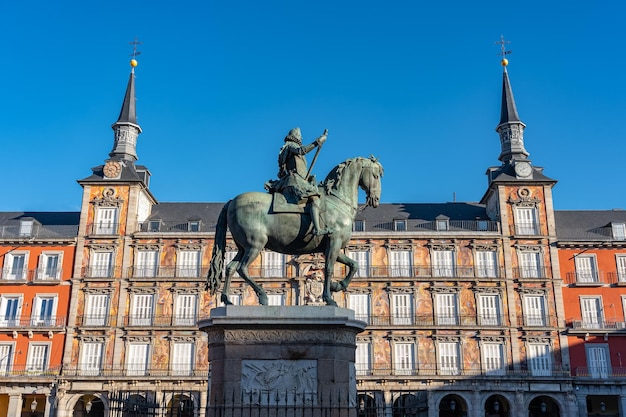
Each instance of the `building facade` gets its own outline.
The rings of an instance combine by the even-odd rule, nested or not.
[[[0,263],[2,267],[0,279],[0,417],[43,415],[49,415],[54,408],[56,382],[61,369],[71,287],[70,281],[75,252],[78,223],[78,213],[0,213]]]
[[[620,347],[624,321],[626,269],[625,212],[554,212],[552,197],[553,180],[531,162],[524,140],[524,125],[518,114],[506,66],[503,60],[502,105],[497,131],[500,142],[499,165],[487,169],[487,188],[480,202],[417,204],[392,203],[359,212],[353,226],[352,240],[344,252],[359,263],[358,271],[346,292],[334,293],[338,305],[353,309],[368,328],[357,337],[356,362],[359,417],[484,417],[576,417],[623,414],[624,397]],[[0,352],[25,352],[46,341],[51,347],[46,374],[22,383],[16,378],[22,365],[26,373],[30,362],[16,356],[9,362],[0,355],[0,371],[5,368],[6,384],[0,388],[0,417],[13,415],[10,410],[30,411],[30,403],[45,417],[98,416],[160,410],[158,415],[210,416],[207,406],[209,367],[206,337],[195,324],[220,303],[204,289],[221,203],[158,202],[149,189],[151,172],[138,162],[137,145],[141,129],[136,120],[134,69],[129,78],[119,118],[113,125],[113,147],[104,163],[93,168],[90,176],[78,181],[83,190],[81,212],[73,214],[72,232],[49,242],[30,241],[20,230],[2,240],[5,272],[14,277],[17,266],[47,267],[52,252],[63,252],[63,276],[37,293],[38,280],[3,278],[1,322],[19,316],[38,326],[25,330],[8,326],[0,336]],[[320,305],[321,255],[288,256],[265,250],[250,268],[250,275],[265,288],[270,305]],[[237,275],[230,288],[233,304],[256,305],[256,295]],[[63,320],[39,322],[44,300],[52,287],[58,291],[56,313]],[[14,299],[15,293],[32,304],[18,313]],[[226,262],[234,258],[238,249],[231,240],[227,241]],[[338,265],[334,276],[343,276],[348,272]],[[6,214],[14,222],[28,217]],[[30,261],[18,261],[29,250]]]

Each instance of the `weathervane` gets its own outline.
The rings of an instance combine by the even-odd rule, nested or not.
[[[143,44],[143,42],[139,42],[136,37],[133,41],[128,43],[133,46],[133,51],[131,55],[130,55],[132,58],[130,62],[131,67],[133,67],[133,73],[134,71],[134,66],[135,68],[138,64],[136,57],[140,55],[142,53],[139,51],[137,51],[137,46]]]
[[[507,51],[505,47],[505,45],[510,44],[510,41],[505,40],[503,35],[501,35],[500,41],[495,42],[495,44],[499,44],[501,47],[501,52],[497,54],[502,56],[501,65],[505,68],[508,64],[508,59],[506,59],[506,55],[508,55],[512,53],[512,51]]]

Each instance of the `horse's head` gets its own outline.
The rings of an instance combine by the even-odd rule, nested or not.
[[[382,188],[381,187],[381,179],[383,175],[383,167],[373,155],[369,159],[363,158],[363,163],[359,182],[359,186],[366,192],[367,196],[366,204],[375,208],[379,205]]]

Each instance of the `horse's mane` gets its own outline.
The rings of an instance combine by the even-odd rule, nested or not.
[[[382,165],[378,162],[376,158],[372,156],[371,158],[357,157],[351,158],[339,164],[330,171],[323,182],[321,184],[327,195],[332,191],[337,189],[341,183],[343,173],[348,167],[357,162],[370,162],[375,163],[379,165],[381,169],[381,175],[382,173]]]

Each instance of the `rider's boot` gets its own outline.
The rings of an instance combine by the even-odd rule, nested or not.
[[[311,215],[313,226],[313,234],[317,236],[318,235],[323,235],[332,233],[332,231],[328,229],[321,229],[320,224],[320,198],[312,198],[311,201]]]

